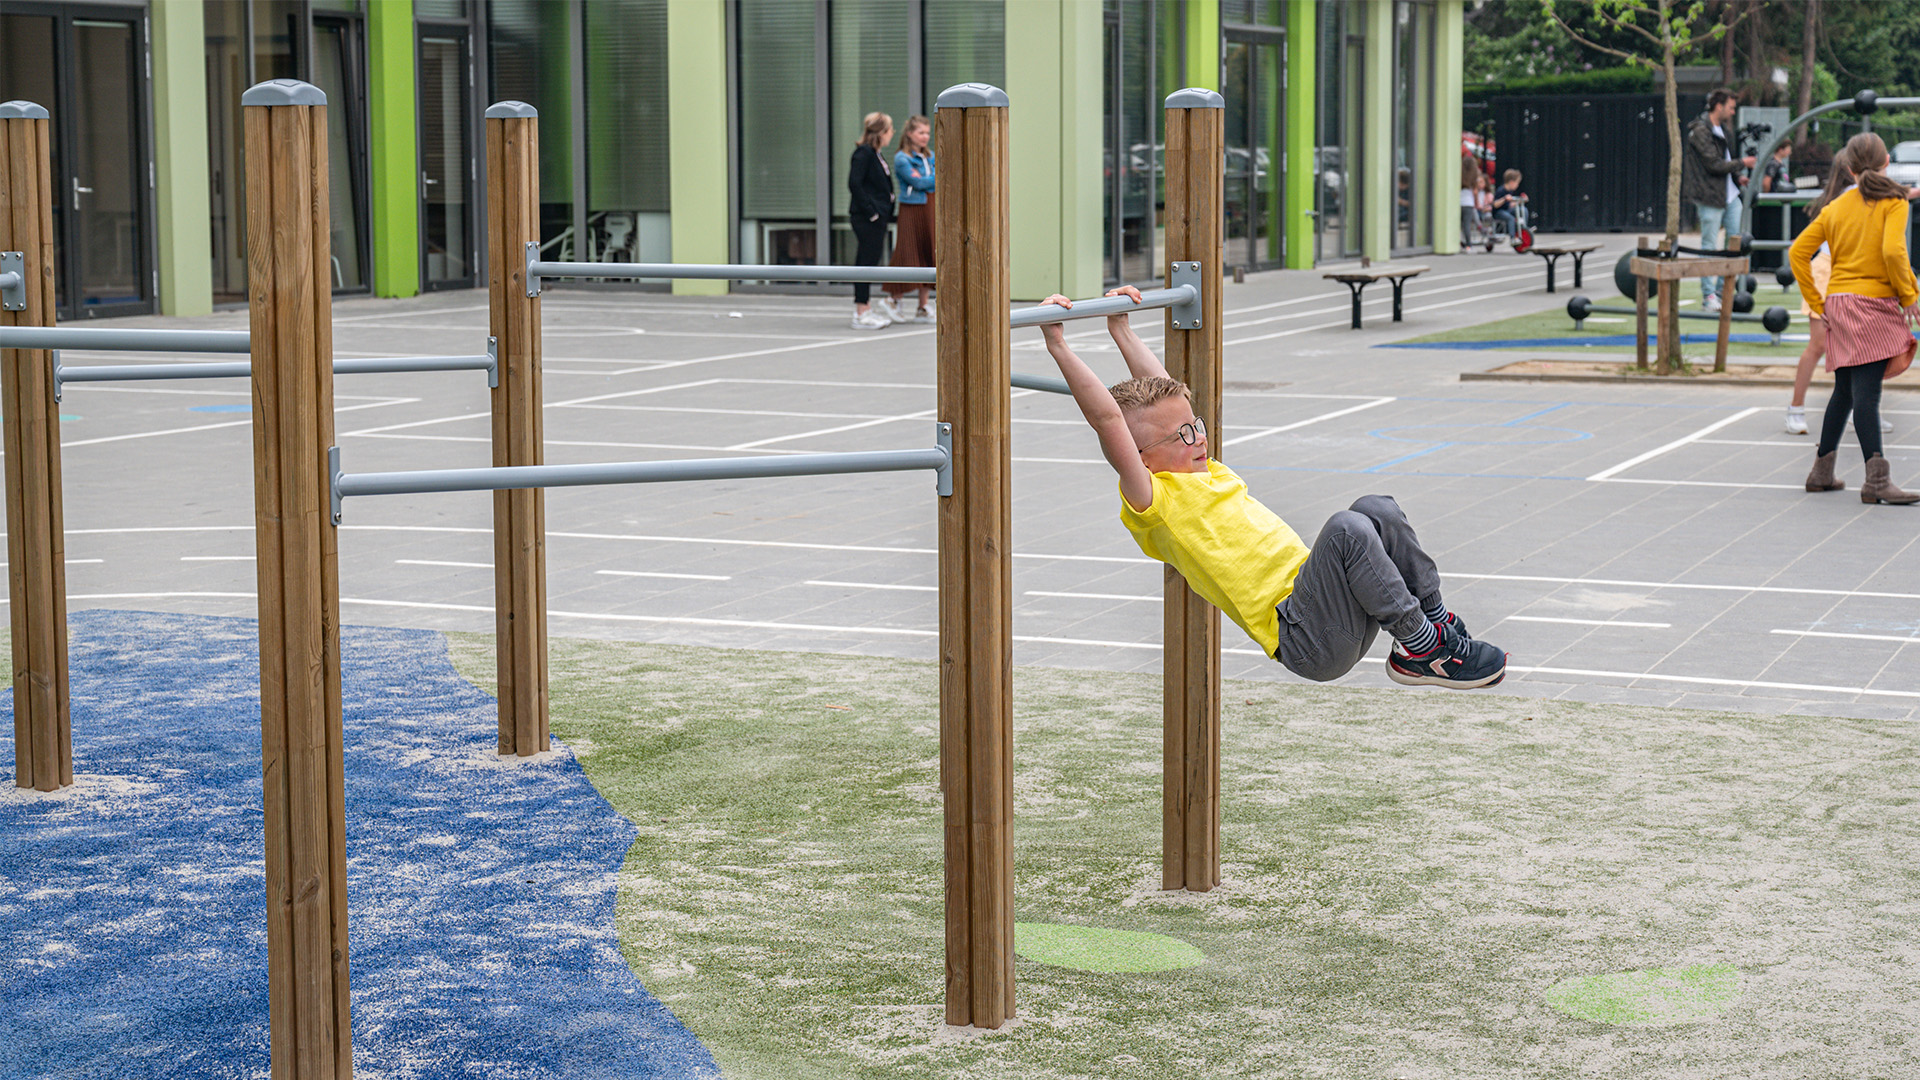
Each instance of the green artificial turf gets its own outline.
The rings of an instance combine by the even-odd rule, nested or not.
[[[943,1026],[942,878],[935,665],[858,656],[743,651],[553,639],[553,730],[639,834],[620,874],[616,920],[635,972],[706,1043],[728,1077],[1311,1078],[1864,1078],[1920,1075],[1920,1016],[1912,995],[1920,943],[1920,824],[1911,789],[1920,755],[1911,725],[1846,719],[1728,715],[1442,691],[1227,682],[1222,721],[1223,885],[1206,895],[1159,890],[1161,719],[1157,677],[1023,667],[1014,672],[1018,1021],[995,1034]],[[451,653],[467,676],[490,689],[492,652],[486,636],[457,636]]]
[[[1501,319],[1406,339],[1395,344],[1470,342],[1549,338],[1566,339],[1569,344],[1509,346],[1529,352],[1568,350],[1588,350],[1601,355],[1634,355],[1635,321],[1633,315],[1602,314],[1589,317],[1582,330],[1575,330],[1573,322],[1562,307],[1547,311]],[[1764,286],[1756,298],[1756,312],[1781,305],[1794,315],[1786,334],[1802,336],[1799,341],[1784,341],[1780,344],[1729,342],[1729,356],[1776,362],[1794,362],[1805,347],[1806,321],[1797,315],[1800,303],[1798,295],[1786,296]],[[1691,360],[1712,359],[1715,347],[1710,343],[1684,343],[1683,354]],[[1683,319],[1682,334],[1715,334],[1718,324],[1703,320]],[[1627,334],[1629,341],[1623,345],[1578,345],[1579,338],[1597,339]],[[1633,302],[1611,295],[1589,297],[1597,304],[1631,309]],[[1733,323],[1732,333],[1765,333],[1758,324]],[[1494,343],[1489,349],[1510,348]],[[1699,311],[1697,304],[1683,309]],[[1650,316],[1650,333],[1655,329]]]

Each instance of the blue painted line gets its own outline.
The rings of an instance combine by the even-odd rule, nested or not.
[[[1528,420],[1569,407],[1569,403],[1563,402],[1537,411],[1507,422],[1499,426],[1508,427],[1522,426]]]
[[[1438,472],[1403,472],[1382,475],[1443,478],[1472,478],[1529,480],[1586,481],[1584,476],[1541,474],[1442,473]],[[1334,475],[1361,475],[1371,473],[1385,466],[1376,466],[1370,469],[1340,469],[1293,466],[1272,466],[1236,463],[1233,467],[1239,473],[1266,471]]]
[[[1364,473],[1376,473],[1390,466],[1427,455],[1454,446],[1452,442],[1442,442],[1429,447],[1376,465],[1360,471]]]
[[[247,619],[79,610],[71,614],[72,736],[77,785],[60,795],[0,792],[0,1077],[113,1077],[117,1080],[266,1076],[269,1038],[257,623]],[[597,792],[564,744],[546,759],[504,763],[496,756],[494,700],[456,674],[437,633],[351,626],[342,630],[346,824],[354,1053],[363,1070],[424,1080],[488,1077],[596,1080],[719,1080],[710,1052],[638,979],[623,957],[613,920],[617,875],[639,831]]]
[[[189,411],[200,413],[245,413],[251,411],[251,405],[235,403],[197,406],[191,407]]]
[[[1720,404],[1700,404],[1640,402],[1578,401],[1570,403],[1583,407],[1637,409],[1675,409],[1722,412],[1726,406]],[[1398,396],[1397,401],[1437,402],[1450,404],[1461,403],[1513,405],[1532,405],[1538,402],[1526,399],[1468,397],[1417,396]]]
[[[1569,338],[1532,338],[1424,343],[1385,343],[1371,346],[1375,348],[1478,350],[1508,348],[1615,347],[1636,345],[1636,339],[1631,335],[1598,335],[1589,337]],[[1729,341],[1733,343],[1756,344],[1772,344],[1771,334],[1730,334]],[[1710,344],[1718,342],[1716,335],[1698,334],[1682,334],[1682,344]],[[1657,342],[1657,336],[1649,334],[1649,343]]]

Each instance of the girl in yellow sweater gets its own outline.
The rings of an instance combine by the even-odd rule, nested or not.
[[[1898,504],[1920,503],[1920,496],[1894,487],[1882,449],[1879,407],[1883,379],[1905,370],[1917,346],[1908,326],[1920,324],[1920,288],[1912,271],[1905,239],[1909,213],[1907,189],[1885,176],[1889,157],[1881,137],[1867,131],[1850,139],[1843,153],[1857,183],[1823,206],[1790,249],[1791,265],[1810,312],[1824,320],[1827,330],[1826,366],[1836,380],[1826,408],[1816,460],[1804,487],[1811,492],[1839,490],[1846,486],[1834,476],[1838,444],[1851,414],[1865,461],[1866,477],[1861,489],[1862,502]],[[1812,272],[1812,258],[1824,242],[1832,255],[1825,297],[1816,289]]]

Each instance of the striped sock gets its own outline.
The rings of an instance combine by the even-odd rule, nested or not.
[[[1430,621],[1423,621],[1421,630],[1410,636],[1397,639],[1409,655],[1420,656],[1432,651],[1439,644],[1439,635],[1435,624]]]
[[[1431,623],[1437,626],[1446,626],[1452,622],[1453,617],[1442,601],[1436,598],[1430,606],[1423,605],[1423,612]]]

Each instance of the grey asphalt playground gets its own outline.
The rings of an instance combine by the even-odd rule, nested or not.
[[[1366,330],[1349,330],[1347,291],[1312,272],[1257,273],[1226,289],[1226,417],[1215,451],[1304,536],[1365,492],[1396,495],[1441,563],[1450,605],[1511,655],[1512,673],[1493,694],[1899,720],[1920,715],[1920,508],[1864,507],[1852,492],[1815,496],[1801,490],[1812,443],[1780,432],[1784,390],[1734,387],[1464,382],[1458,375],[1520,358],[1515,353],[1379,347],[1406,338],[1565,304],[1569,285],[1548,296],[1539,259],[1503,253],[1422,259],[1433,271],[1408,285],[1404,323],[1390,323],[1385,286],[1370,291]],[[554,635],[934,658],[936,636],[933,478],[916,473],[563,490],[548,493],[551,630]],[[852,332],[845,295],[676,298],[661,293],[549,287],[544,302],[547,460],[577,462],[918,447],[934,438],[934,336],[930,325]],[[249,386],[238,380],[69,386],[62,406],[70,606],[254,615]],[[1086,669],[1158,670],[1160,575],[1118,524],[1116,483],[1068,398],[1014,391],[1015,662]],[[347,623],[491,631],[490,497],[456,494],[349,500],[341,538],[341,586]],[[488,458],[487,386],[478,373],[340,377],[337,424],[347,472],[486,465]],[[336,303],[335,350],[340,357],[484,351],[485,291]],[[1888,393],[1894,480],[1920,484],[1920,395]],[[1229,625],[1224,669],[1228,678],[1294,679]],[[1099,324],[1080,323],[1072,341],[1116,381],[1125,371]],[[1612,298],[1606,272],[1631,237],[1596,236],[1610,247],[1589,260],[1586,293]],[[1053,373],[1036,330],[1015,332],[1015,371]],[[117,320],[113,325],[245,327],[244,311],[203,318]],[[1383,640],[1346,682],[1385,689]],[[66,352],[67,365],[181,359]],[[1860,454],[1848,443],[1841,475],[1858,487]],[[1138,316],[1150,343],[1161,338],[1158,314]]]

